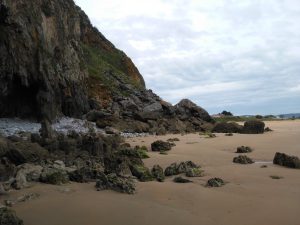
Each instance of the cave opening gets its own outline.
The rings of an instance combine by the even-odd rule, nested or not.
[[[39,87],[38,83],[34,83],[27,85],[29,86],[24,86],[19,78],[15,78],[12,83],[9,93],[11,93],[5,97],[2,101],[2,109],[3,107],[2,113],[1,117],[18,117],[24,119],[36,120],[40,120],[40,110],[38,106],[37,98],[38,90],[39,92]]]

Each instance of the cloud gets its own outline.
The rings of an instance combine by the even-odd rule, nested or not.
[[[125,51],[133,60],[146,80],[147,87],[152,89],[166,100],[175,103],[182,98],[189,98],[203,107],[208,109],[210,113],[216,113],[223,109],[230,110],[237,114],[254,114],[258,112],[266,114],[272,113],[286,113],[290,110],[300,111],[299,99],[300,71],[300,5],[298,0],[193,0],[172,0],[168,1],[158,0],[149,1],[143,0],[130,0],[126,1],[118,0],[76,0],[77,4],[81,6],[89,16],[96,27],[119,48]]]

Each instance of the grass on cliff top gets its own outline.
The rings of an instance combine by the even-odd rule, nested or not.
[[[122,70],[124,69],[122,63],[122,57],[123,57],[121,52],[117,50],[111,53],[104,53],[101,49],[94,47],[88,45],[82,44],[82,48],[84,53],[85,59],[86,64],[89,75],[93,78],[95,78],[101,82],[105,86],[111,90],[111,92],[116,93],[123,95],[127,95],[126,91],[120,90],[118,85],[116,81],[117,80],[122,83],[127,84],[131,84],[135,88],[140,89],[141,85],[139,84],[126,74]]]

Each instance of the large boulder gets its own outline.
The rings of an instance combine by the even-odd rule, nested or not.
[[[274,160],[273,158],[273,163],[278,165],[287,167],[291,168],[295,168],[300,169],[300,159],[298,157],[294,156],[290,156],[284,153],[279,153],[278,151],[275,155]]]
[[[129,178],[126,178],[120,177],[113,173],[106,175],[103,173],[98,179],[96,183],[96,187],[98,191],[103,190],[108,190],[108,189],[123,193],[132,194],[136,193],[135,192],[135,185],[133,180]]]
[[[261,121],[257,120],[249,120],[244,123],[244,127],[243,128],[242,133],[247,134],[259,134],[264,133],[264,131],[265,123]]]
[[[198,106],[190,100],[188,99],[183,99],[177,104],[175,106],[176,111],[177,115],[179,115],[181,119],[187,119],[191,117],[195,117],[207,122],[213,122],[213,120],[210,116],[207,111],[202,108]]]
[[[160,140],[153,142],[151,145],[152,152],[153,151],[167,151],[171,150],[172,146],[172,143],[163,141],[161,140]]]
[[[221,123],[217,123],[214,127],[212,131],[212,132],[219,133],[241,133],[243,128],[243,126],[242,126],[237,123],[233,122],[219,122]]]
[[[2,208],[0,208],[0,225],[23,225],[23,221],[17,217],[15,212],[11,209],[4,207]]]

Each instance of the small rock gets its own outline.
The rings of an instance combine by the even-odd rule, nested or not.
[[[272,132],[273,130],[268,127],[267,127],[263,130],[266,132]]]
[[[165,177],[163,169],[158,165],[154,165],[151,171],[152,175],[157,181],[162,182],[165,180]]]
[[[169,142],[167,142],[159,140],[154,142],[151,145],[151,146],[152,151],[167,151],[171,150],[172,146],[173,145]]]
[[[233,133],[226,133],[225,136],[233,136]]]
[[[178,138],[171,138],[166,141],[171,142],[177,142],[181,140]]]
[[[225,183],[221,178],[212,178],[207,181],[207,185],[205,186],[212,187],[220,187],[226,184]]]
[[[240,155],[236,157],[234,157],[233,161],[234,163],[245,164],[251,164],[255,162],[252,160],[252,159],[245,155]]]
[[[261,168],[267,168],[269,166],[265,165],[262,165]]]
[[[172,180],[176,183],[190,183],[193,181],[180,177],[176,177]]]
[[[240,146],[239,148],[238,146],[236,153],[249,153],[253,151],[254,150],[250,147],[246,146]]]

